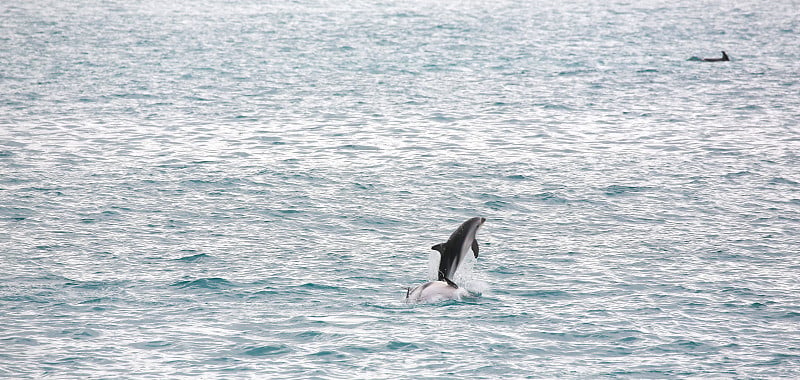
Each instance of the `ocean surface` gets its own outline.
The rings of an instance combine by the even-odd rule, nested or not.
[[[408,379],[483,378],[800,378],[800,4],[796,1],[442,1],[34,0],[0,3],[0,377],[17,379],[184,378]],[[437,259],[430,247],[445,240],[460,223],[477,215],[488,219],[478,234],[482,256],[471,260],[455,278],[476,297],[428,304],[404,304],[405,288],[429,280]],[[731,62],[700,62],[691,57],[719,57],[724,49]]]

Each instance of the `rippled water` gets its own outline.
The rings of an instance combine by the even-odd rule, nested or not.
[[[412,1],[408,2],[248,1],[33,1],[0,4],[0,378],[114,378],[250,377],[313,378],[567,378],[800,377],[800,158],[800,46],[797,2],[642,2]],[[457,225],[473,215],[488,218],[479,235],[481,254],[458,278],[483,295],[459,302],[404,305],[405,289],[429,278],[430,246],[446,239]],[[733,61],[717,63],[689,61],[690,56],[719,57],[724,49]]]

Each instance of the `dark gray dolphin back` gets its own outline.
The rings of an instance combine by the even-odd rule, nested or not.
[[[729,57],[728,56],[725,51],[722,51],[722,57],[720,58],[704,58],[701,60],[708,62],[717,62],[730,61]]]
[[[485,218],[479,217],[474,217],[461,224],[451,235],[447,242],[434,245],[432,249],[439,251],[441,255],[438,273],[438,280],[445,281],[449,281],[471,248],[474,254],[478,258],[479,248],[476,238],[477,229],[485,222]]]

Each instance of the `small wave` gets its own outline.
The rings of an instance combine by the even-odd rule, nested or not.
[[[511,267],[500,265],[491,270],[490,271],[490,272],[499,274],[504,275],[518,275],[521,273],[516,269]]]
[[[196,254],[189,256],[187,256],[176,259],[173,260],[175,261],[190,262],[201,262],[206,260],[212,258],[212,256],[202,253],[198,253],[200,254]]]
[[[19,207],[0,207],[0,219],[5,219],[9,220],[18,221],[24,220],[30,217],[34,214],[33,210],[27,208]]]
[[[509,204],[510,203],[504,201],[498,200],[494,200],[492,201],[488,201],[483,204],[490,209],[495,211],[500,210],[506,208]]]
[[[432,121],[443,123],[451,123],[456,121],[456,119],[452,117],[445,116],[445,115],[438,114],[431,117],[430,118],[431,122]]]
[[[738,171],[740,172],[736,172],[728,173],[722,176],[722,178],[729,179],[745,176],[752,174],[751,172],[747,171]]]
[[[279,294],[281,293],[275,290],[261,290],[256,292],[255,292],[249,297],[252,298],[259,298],[263,297],[274,296]]]
[[[63,285],[66,287],[81,289],[87,289],[92,290],[112,288],[122,287],[124,285],[129,283],[129,281],[122,280],[118,281],[87,281],[71,280],[67,279],[67,281]]]
[[[545,109],[556,110],[569,111],[573,111],[574,109],[573,108],[566,105],[560,104],[539,103],[534,105],[537,106],[541,107]]]
[[[37,346],[41,344],[37,340],[29,338],[15,337],[10,337],[8,338],[4,338],[0,339],[4,346],[8,347],[8,346],[16,344],[20,345]]]
[[[69,336],[73,339],[86,339],[98,337],[102,334],[98,331],[93,329],[85,328],[80,328],[76,329],[66,329],[61,331],[61,335]]]
[[[346,144],[348,145],[343,145],[338,148],[338,149],[347,150],[368,151],[379,151],[380,149],[379,147],[366,145],[350,144]]]
[[[304,341],[315,340],[323,336],[323,333],[319,331],[309,330],[311,331],[304,331],[296,335],[297,338]]]
[[[136,348],[143,349],[147,349],[162,348],[167,347],[173,345],[171,342],[158,340],[159,341],[152,341],[136,343],[131,344],[130,346]]]
[[[506,179],[511,180],[517,181],[520,180],[526,180],[529,178],[524,175],[518,174],[514,175],[509,175],[505,177]]]
[[[589,69],[578,69],[580,70],[563,71],[559,72],[557,76],[570,76],[586,74],[595,73],[597,72],[597,70]]]
[[[764,108],[758,105],[746,105],[748,106],[744,106],[736,108],[738,110],[761,110]]]
[[[354,184],[353,182],[354,189],[355,188],[359,190],[373,190],[375,189],[375,185],[367,183],[367,184],[356,182]]]
[[[776,177],[771,180],[770,183],[775,184],[783,184],[795,186],[798,185],[798,182],[786,178],[780,177]]]
[[[323,358],[342,359],[346,359],[348,355],[335,351],[327,350],[323,350],[312,354],[310,354],[307,356]]]
[[[307,283],[300,286],[298,287],[303,289],[324,290],[337,290],[341,288],[334,286],[321,284],[313,283]]]
[[[268,345],[248,348],[242,353],[249,356],[265,356],[280,355],[285,354],[291,352],[291,349],[287,346],[283,344],[278,344],[274,345]]]
[[[542,298],[569,298],[570,294],[564,291],[558,290],[536,290],[534,291],[524,292],[519,295],[523,297]]]
[[[387,349],[395,351],[409,351],[418,350],[420,347],[413,343],[397,341],[392,341],[386,344]]]
[[[789,312],[780,317],[782,319],[796,319],[800,320],[800,312]]]
[[[150,94],[134,93],[119,93],[121,94],[117,94],[111,95],[114,97],[124,99],[137,99],[141,100],[146,99],[150,99],[155,98],[155,96]]]
[[[565,198],[559,196],[554,193],[550,192],[543,192],[545,193],[540,193],[535,195],[535,197],[542,201],[549,203],[565,204],[569,202],[569,200]]]
[[[712,347],[704,343],[685,339],[680,339],[673,342],[656,346],[650,349],[657,352],[670,353],[701,352],[708,351],[712,350]]]
[[[606,195],[612,196],[628,194],[629,193],[634,193],[646,191],[650,189],[649,187],[635,186],[612,185],[603,189]]]
[[[98,298],[94,298],[88,299],[80,302],[78,303],[84,305],[93,304],[97,304],[102,303],[111,302],[115,301],[112,298],[108,297],[96,297]]]
[[[201,278],[201,279],[182,281],[176,282],[170,285],[176,287],[183,289],[189,288],[206,289],[219,289],[232,287],[234,285],[230,282],[222,278]]]

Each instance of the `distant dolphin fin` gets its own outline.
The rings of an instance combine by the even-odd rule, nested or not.
[[[448,278],[446,277],[444,277],[443,280],[450,286],[454,288],[458,289],[458,288],[457,284],[456,284]]]
[[[477,258],[479,254],[479,243],[478,245],[477,239],[474,239],[472,243],[472,244],[471,248],[474,253],[474,257]]]

